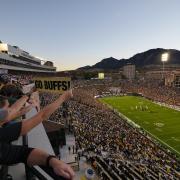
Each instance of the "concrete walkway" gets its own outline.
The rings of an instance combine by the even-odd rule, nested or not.
[[[75,156],[77,156],[77,154],[73,154],[73,145],[75,148],[75,137],[72,135],[66,135],[66,145],[61,148],[60,149],[61,160],[67,163],[74,163],[75,161]],[[71,151],[68,150],[69,146],[71,149]]]
[[[75,139],[74,135],[71,134],[67,134],[66,137],[66,146],[63,146],[61,149],[60,147],[61,159],[62,160],[67,163],[75,163],[75,157],[77,156],[77,154],[73,154],[73,145],[75,148]],[[75,174],[76,172],[75,180],[86,180],[85,176],[85,172],[87,168],[92,168],[88,163],[87,165],[86,159],[85,157],[81,157],[79,162],[76,162],[77,163],[79,163],[79,170],[75,171]],[[99,179],[96,175],[95,178],[92,180],[97,180]],[[69,152],[68,148],[71,147],[71,151]]]

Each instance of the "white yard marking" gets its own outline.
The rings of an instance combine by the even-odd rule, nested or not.
[[[164,125],[164,123],[154,123],[155,126],[159,128],[163,127]]]

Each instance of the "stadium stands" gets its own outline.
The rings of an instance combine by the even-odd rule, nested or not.
[[[74,95],[75,93],[74,101],[68,103],[69,107],[74,123],[75,133],[78,147],[83,149],[88,154],[92,152],[95,153],[95,159],[108,173],[112,179],[118,179],[119,176],[123,179],[160,179],[158,178],[167,179],[179,179],[179,163],[176,157],[170,155],[136,129],[125,122],[112,111],[103,106],[103,105],[94,99],[94,95],[98,95],[100,92],[108,90],[108,85],[93,85],[92,82],[83,87],[79,86],[80,88],[75,90]],[[157,101],[160,100],[167,103],[174,103],[174,105],[178,105],[180,99],[176,99],[179,91],[175,89],[166,89],[160,94],[163,96],[153,96],[153,93],[160,92],[163,87],[154,85],[155,86],[150,86],[150,84],[144,85],[144,83],[140,86],[137,82],[137,84],[121,82],[119,86],[122,88],[122,93],[130,92],[143,93]],[[146,88],[142,89],[141,87],[147,87],[151,88],[150,93],[146,92]],[[104,151],[109,154],[107,158],[102,158]],[[172,95],[176,101],[169,101]]]
[[[110,89],[113,87],[119,88],[116,94],[124,94],[128,92],[135,93],[140,93],[152,100],[178,106],[180,102],[178,89],[171,88],[162,86],[161,82],[145,81],[136,81],[132,82],[120,81],[100,81],[96,80],[88,81],[80,81],[74,81],[75,90],[74,88],[74,98],[61,108],[58,109],[50,118],[51,121],[57,122],[63,125],[67,116],[70,121],[71,128],[74,133],[76,140],[76,148],[82,152],[82,153],[92,165],[101,178],[105,180],[111,179],[115,180],[122,179],[180,179],[180,165],[176,156],[163,149],[157,144],[140,132],[139,130],[128,124],[115,113],[94,98],[94,96],[106,94],[111,95]],[[55,94],[45,93],[40,93],[41,105],[43,107],[53,101],[59,95]],[[11,76],[26,84],[31,83],[32,76],[20,76]]]

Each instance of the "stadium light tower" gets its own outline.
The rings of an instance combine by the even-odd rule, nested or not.
[[[161,57],[162,65],[163,71],[162,75],[162,79],[164,79],[164,63],[168,61],[169,55],[168,53],[163,53]]]

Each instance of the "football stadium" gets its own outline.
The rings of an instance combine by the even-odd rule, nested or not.
[[[15,1],[1,1],[1,8],[2,15],[0,33],[1,37],[0,44],[0,180],[180,180],[180,54],[179,38],[180,1],[171,0],[173,2],[163,0],[147,2],[141,1],[134,2],[118,1],[66,1],[51,1],[45,0],[41,2],[33,0],[25,2]]]

